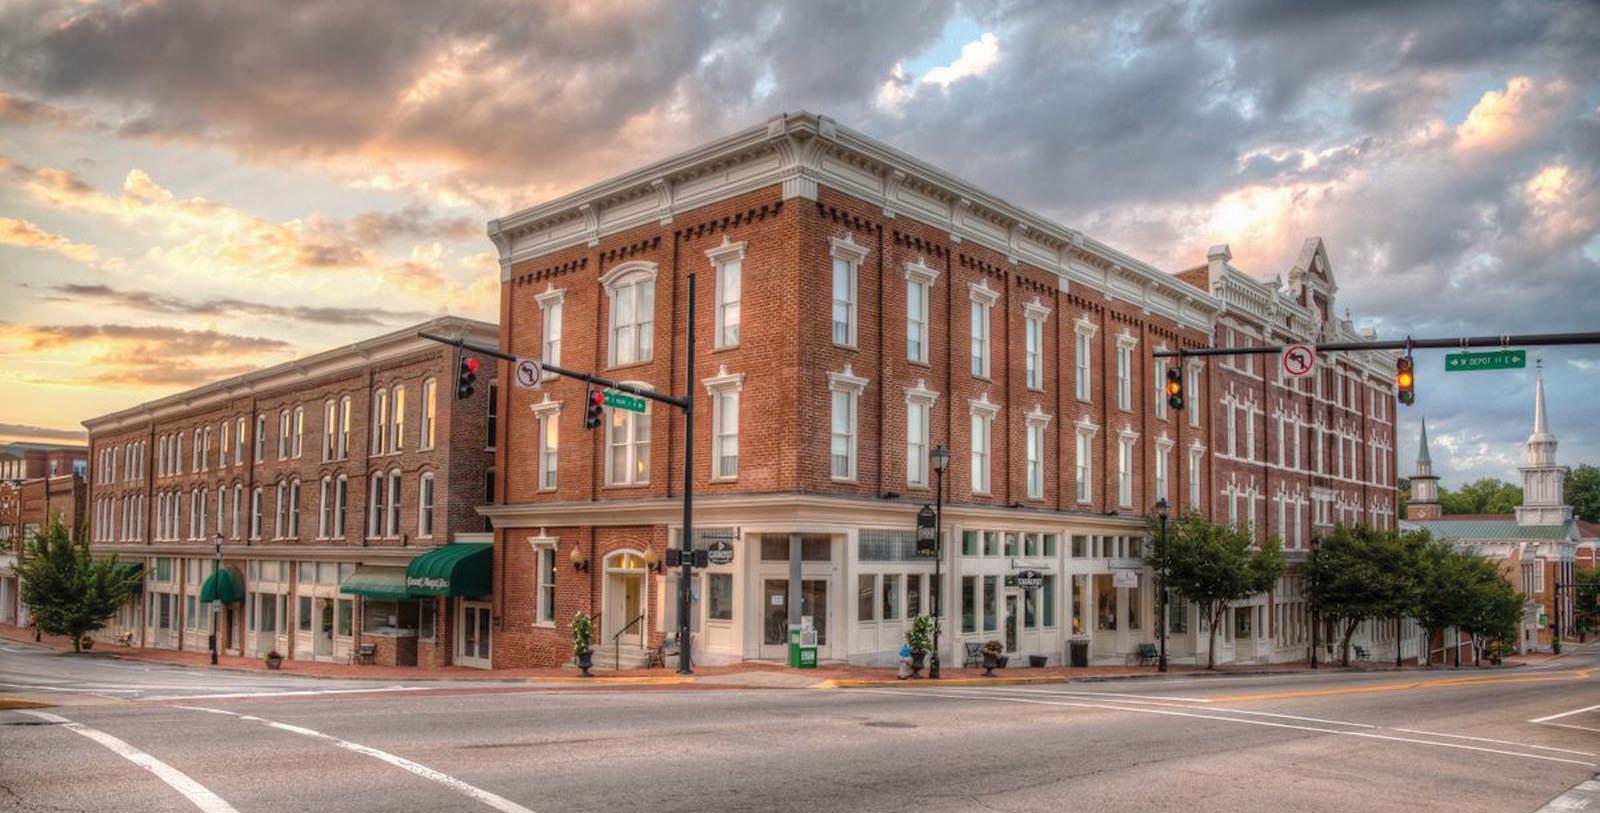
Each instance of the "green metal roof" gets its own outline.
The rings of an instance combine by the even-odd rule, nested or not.
[[[492,543],[453,543],[436,548],[413,559],[407,566],[405,586],[410,596],[482,596],[492,593]]]
[[[234,603],[244,601],[244,592],[241,579],[236,570],[229,568],[223,568],[212,573],[203,584],[200,591],[199,600],[204,603],[208,603],[214,600],[219,600],[226,603]]]
[[[1434,537],[1440,539],[1511,540],[1557,540],[1569,538],[1569,525],[1522,526],[1514,519],[1489,519],[1457,520],[1443,519],[1421,521],[1414,520],[1407,523],[1428,531]]]
[[[387,600],[404,600],[411,597],[406,588],[406,573],[404,569],[396,567],[381,567],[362,565],[356,567],[352,573],[340,586],[341,592],[363,596],[370,599]]]
[[[125,575],[130,578],[140,576],[144,568],[143,562],[116,560],[111,562],[113,569],[121,575]]]

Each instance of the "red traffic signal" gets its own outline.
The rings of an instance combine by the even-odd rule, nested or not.
[[[590,390],[587,397],[587,404],[585,418],[585,428],[591,430],[599,427],[603,424],[604,410],[604,391]]]
[[[475,391],[476,374],[480,364],[477,358],[458,352],[458,380],[456,393],[457,399],[469,399]]]

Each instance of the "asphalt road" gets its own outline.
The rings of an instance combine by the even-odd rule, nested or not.
[[[45,655],[9,643],[0,649],[0,684],[51,682],[63,705],[50,709],[0,711],[0,808],[80,810],[532,810],[1113,810],[1533,810],[1596,774],[1600,748],[1600,659],[1593,648],[1541,668],[1153,679],[1025,686],[903,686],[841,690],[539,689],[516,683],[379,685],[138,666],[138,671],[105,671],[123,664]]]

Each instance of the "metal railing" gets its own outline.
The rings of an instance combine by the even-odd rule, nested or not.
[[[640,614],[612,636],[614,647],[614,669],[620,672],[620,636],[626,633],[645,618],[644,614]]]

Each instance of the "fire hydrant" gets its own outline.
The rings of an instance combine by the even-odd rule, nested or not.
[[[909,645],[903,645],[899,652],[898,671],[897,677],[901,680],[905,680],[910,678],[912,673],[911,662],[912,664],[912,655]]]

